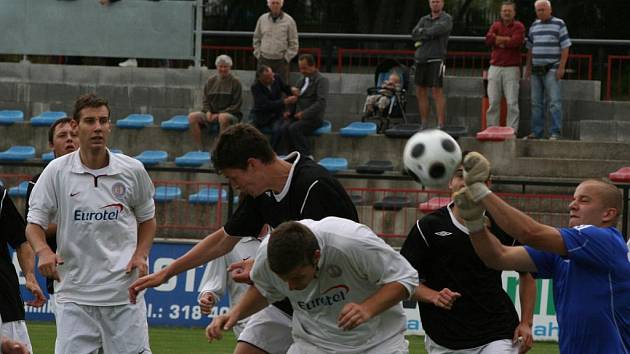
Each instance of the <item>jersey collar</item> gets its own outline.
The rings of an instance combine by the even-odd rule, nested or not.
[[[295,168],[299,161],[301,157],[299,152],[295,151],[284,157],[284,160],[288,162],[294,159],[286,182],[281,192],[278,194],[272,192],[272,196],[273,195],[277,202],[279,202],[288,194],[290,187]]]
[[[118,174],[122,172],[121,166],[113,153],[107,148],[106,149],[109,156],[109,164],[104,168],[107,175],[113,175]],[[87,168],[81,163],[79,152],[80,148],[72,153],[72,165],[71,172],[79,174],[83,174],[88,173]]]

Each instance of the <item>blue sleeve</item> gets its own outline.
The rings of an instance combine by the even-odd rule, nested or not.
[[[530,257],[536,266],[537,272],[531,274],[536,278],[542,278],[549,279],[553,278],[559,256],[555,254],[538,250],[528,246],[524,246]]]
[[[560,232],[565,244],[568,254],[569,260],[581,263],[594,267],[602,269],[608,269],[613,266],[614,255],[618,252],[617,248],[618,244],[622,243],[615,234],[611,232],[612,228],[602,228],[589,225],[583,225],[573,228],[561,228]]]

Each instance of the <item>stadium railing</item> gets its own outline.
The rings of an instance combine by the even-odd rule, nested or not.
[[[608,57],[607,74],[606,95],[606,99],[608,100],[617,99],[615,100],[623,99],[627,100],[630,99],[630,80],[627,79],[630,75],[630,55],[612,55]]]

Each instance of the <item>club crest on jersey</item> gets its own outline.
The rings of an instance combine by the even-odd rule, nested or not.
[[[332,278],[336,278],[342,275],[343,272],[342,271],[341,267],[340,267],[336,265],[328,265],[326,269],[327,274]]]
[[[115,203],[101,207],[96,210],[88,210],[74,209],[74,221],[111,221],[118,220],[119,215],[124,209],[123,205],[119,203]]]
[[[115,198],[122,201],[126,192],[126,188],[124,184],[120,182],[116,182],[111,188],[112,193]]]
[[[444,237],[452,235],[452,233],[447,231],[438,231],[440,232],[436,232],[435,235],[439,236]]]
[[[312,300],[304,302],[305,301],[298,301],[297,303],[300,308],[307,311],[315,310],[317,308],[321,306],[331,306],[337,303],[345,301],[350,290],[348,286],[343,284],[339,284],[329,288],[323,291],[321,296]]]

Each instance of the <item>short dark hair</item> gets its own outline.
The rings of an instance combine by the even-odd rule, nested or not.
[[[72,119],[68,117],[64,117],[55,121],[50,128],[48,132],[48,140],[51,145],[53,144],[55,129],[62,124],[71,123]]]
[[[315,64],[315,59],[313,55],[311,54],[301,54],[299,57],[299,61],[304,61],[310,66],[314,66]]]
[[[214,166],[219,172],[227,168],[235,168],[243,170],[247,169],[247,163],[249,158],[255,158],[266,164],[273,162],[275,158],[275,154],[266,137],[260,131],[250,124],[244,123],[240,123],[231,126],[221,133],[218,138],[212,154],[212,159]]]
[[[290,221],[281,224],[271,232],[267,250],[269,265],[272,271],[279,275],[286,275],[298,267],[312,265],[316,266],[315,252],[320,249],[316,237],[308,227],[296,221]]]
[[[80,118],[80,112],[85,108],[98,108],[104,106],[108,109],[108,116],[111,116],[111,110],[106,99],[99,97],[93,93],[89,93],[80,96],[76,99],[73,112],[72,117],[75,121],[79,122]]]
[[[256,79],[258,80],[261,78],[262,74],[266,72],[267,70],[271,70],[271,67],[263,64],[259,66],[256,72]]]

